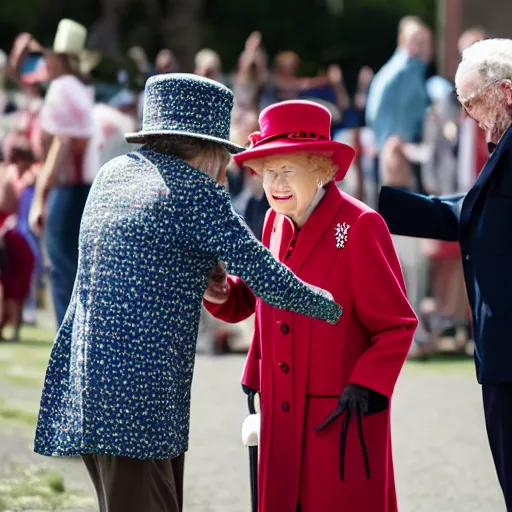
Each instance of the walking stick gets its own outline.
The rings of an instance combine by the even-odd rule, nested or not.
[[[249,451],[250,479],[252,512],[258,512],[258,450],[260,426],[260,415],[256,411],[254,403],[256,393],[251,391],[248,395],[248,404],[249,414],[245,419],[242,426],[242,440],[244,445],[248,447]]]

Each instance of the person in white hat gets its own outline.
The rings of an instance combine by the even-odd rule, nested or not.
[[[59,23],[52,51],[44,50],[51,81],[40,116],[46,155],[45,162],[38,178],[30,215],[30,227],[36,235],[41,236],[44,228],[46,245],[52,268],[51,278],[54,307],[58,326],[62,323],[71,296],[76,273],[78,256],[78,240],[80,221],[92,180],[86,174],[90,138],[93,130],[93,119],[94,95],[81,79],[79,72],[79,54],[84,49],[87,33],[85,27],[71,20],[65,19]]]

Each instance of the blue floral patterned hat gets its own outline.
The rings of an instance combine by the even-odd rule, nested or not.
[[[143,143],[148,136],[163,136],[168,135],[187,136],[218,143],[225,147],[231,153],[238,153],[244,150],[244,147],[233,143],[229,141],[231,114],[234,98],[232,92],[226,87],[216,81],[190,74],[183,74],[173,73],[156,75],[148,79],[145,88],[143,120],[141,131],[124,135],[128,142]]]

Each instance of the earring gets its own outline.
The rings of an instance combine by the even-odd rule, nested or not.
[[[321,189],[323,186],[323,182],[319,179],[317,178],[316,182],[317,184],[318,189]]]

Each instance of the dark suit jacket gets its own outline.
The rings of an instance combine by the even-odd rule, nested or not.
[[[510,295],[512,291],[512,126],[506,133],[498,146],[488,160],[472,189],[465,196],[439,197],[429,197],[383,186],[379,202],[379,211],[386,221],[390,230],[394,234],[459,242],[461,247],[466,285],[473,315],[473,326],[476,349],[475,356],[478,379],[480,383],[499,383],[512,382],[512,341],[510,333],[512,318],[512,301]]]

